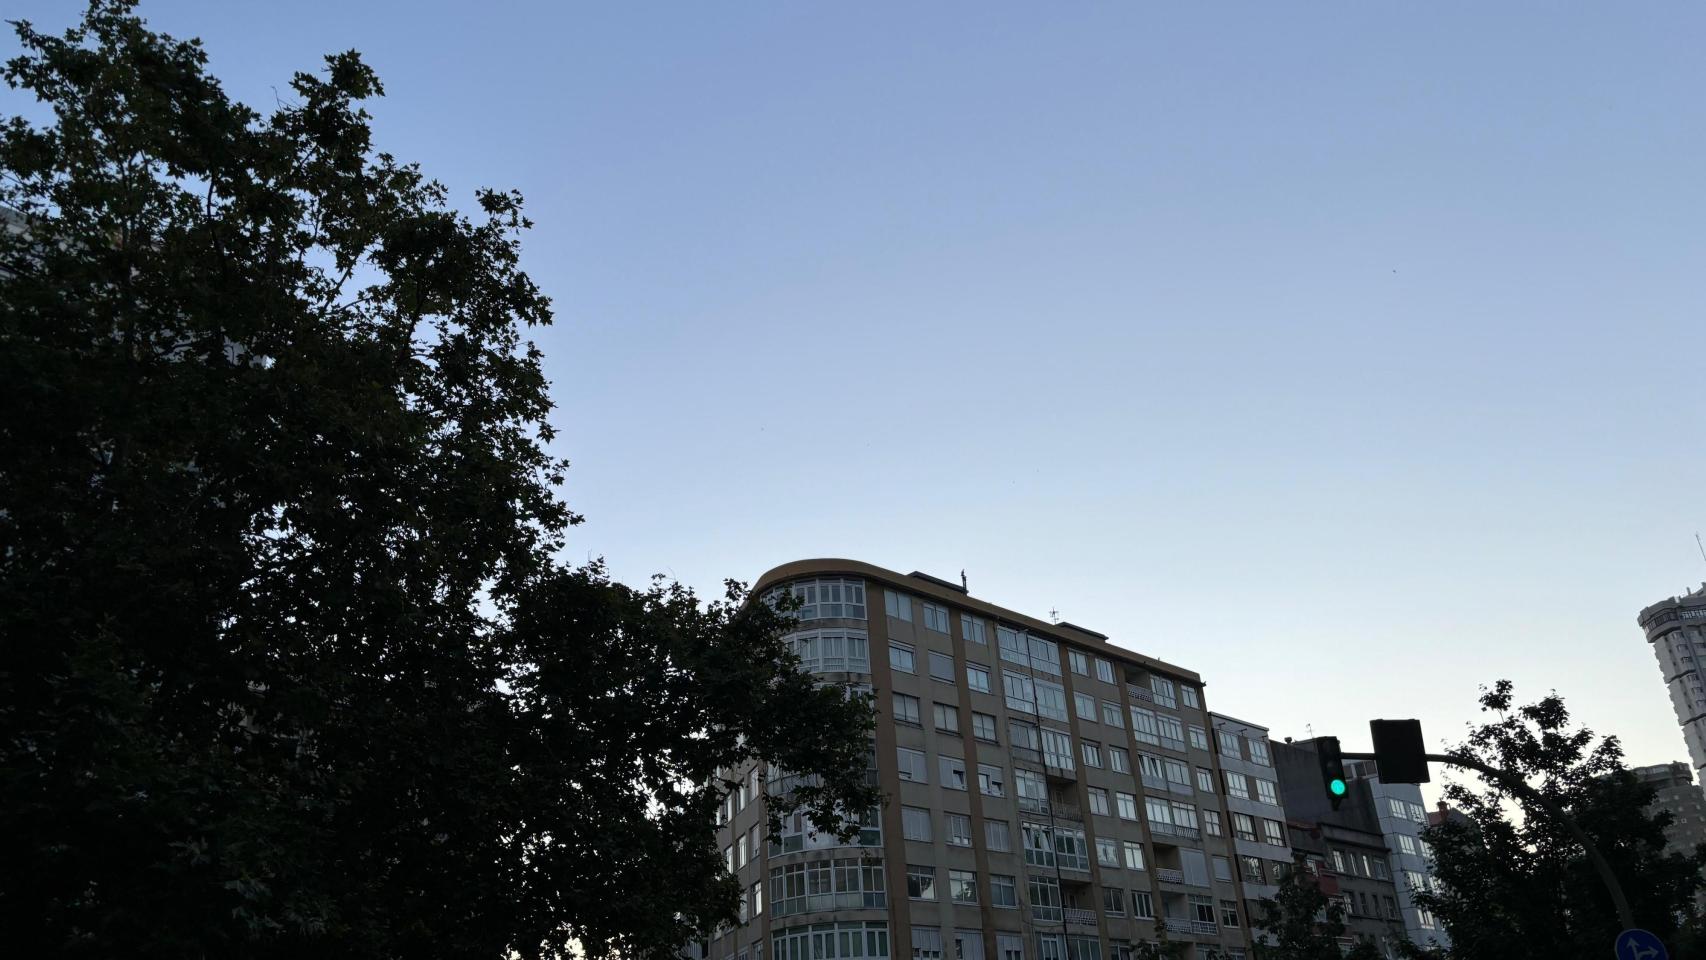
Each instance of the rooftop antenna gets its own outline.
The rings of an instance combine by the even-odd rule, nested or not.
[[[1703,561],[1706,561],[1706,544],[1702,543],[1701,535],[1697,530],[1696,535],[1697,546],[1702,554]]]
[[[962,591],[969,593],[969,587],[965,570],[963,567],[961,573],[962,587]],[[1706,551],[1703,551],[1703,556],[1706,556]]]
[[[1051,608],[1050,613],[1051,621],[1057,624],[1059,623],[1058,610],[1054,608]]]

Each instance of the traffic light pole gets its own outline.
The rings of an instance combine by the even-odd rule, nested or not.
[[[1550,799],[1532,788],[1519,776],[1469,758],[1427,753],[1424,758],[1431,762],[1473,769],[1490,777],[1521,798],[1544,810],[1560,823],[1584,849],[1608,890],[1623,927],[1627,930],[1635,927],[1628,901],[1609,864],[1592,841],[1569,814]],[[1341,756],[1345,759],[1377,761],[1376,754],[1343,752]]]

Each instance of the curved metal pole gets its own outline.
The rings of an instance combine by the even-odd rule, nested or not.
[[[1606,860],[1592,841],[1569,814],[1550,799],[1532,788],[1519,776],[1475,760],[1439,754],[1426,754],[1425,759],[1432,762],[1469,768],[1491,777],[1507,789],[1546,811],[1563,826],[1584,849],[1610,894],[1623,927],[1629,929],[1635,926],[1630,908],[1621,886]],[[1373,753],[1346,753],[1340,754],[1344,759],[1377,760]]]

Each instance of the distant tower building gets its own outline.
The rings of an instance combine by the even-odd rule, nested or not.
[[[1699,668],[1706,655],[1706,584],[1699,590],[1655,604],[1641,611],[1637,619],[1659,663],[1695,772],[1706,769],[1706,685]]]
[[[1667,853],[1692,854],[1698,844],[1706,844],[1706,796],[1695,783],[1687,764],[1676,762],[1667,764],[1632,768],[1636,778],[1655,787],[1655,798],[1649,812],[1667,811],[1672,814],[1672,824],[1666,829]]]

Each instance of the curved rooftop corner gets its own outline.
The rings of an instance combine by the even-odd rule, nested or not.
[[[1106,635],[1067,622],[1051,623],[972,597],[962,586],[919,572],[905,574],[862,561],[844,558],[812,558],[792,561],[774,567],[760,575],[752,586],[751,594],[757,596],[770,587],[793,580],[824,576],[853,576],[902,589],[909,593],[943,602],[1045,637],[1094,650],[1112,658],[1149,670],[1163,672],[1200,686],[1205,685],[1198,672],[1113,644]]]
[[[1700,589],[1653,604],[1641,610],[1637,617],[1637,622],[1647,633],[1648,642],[1652,642],[1665,625],[1683,619],[1706,619],[1706,582],[1703,582]]]

